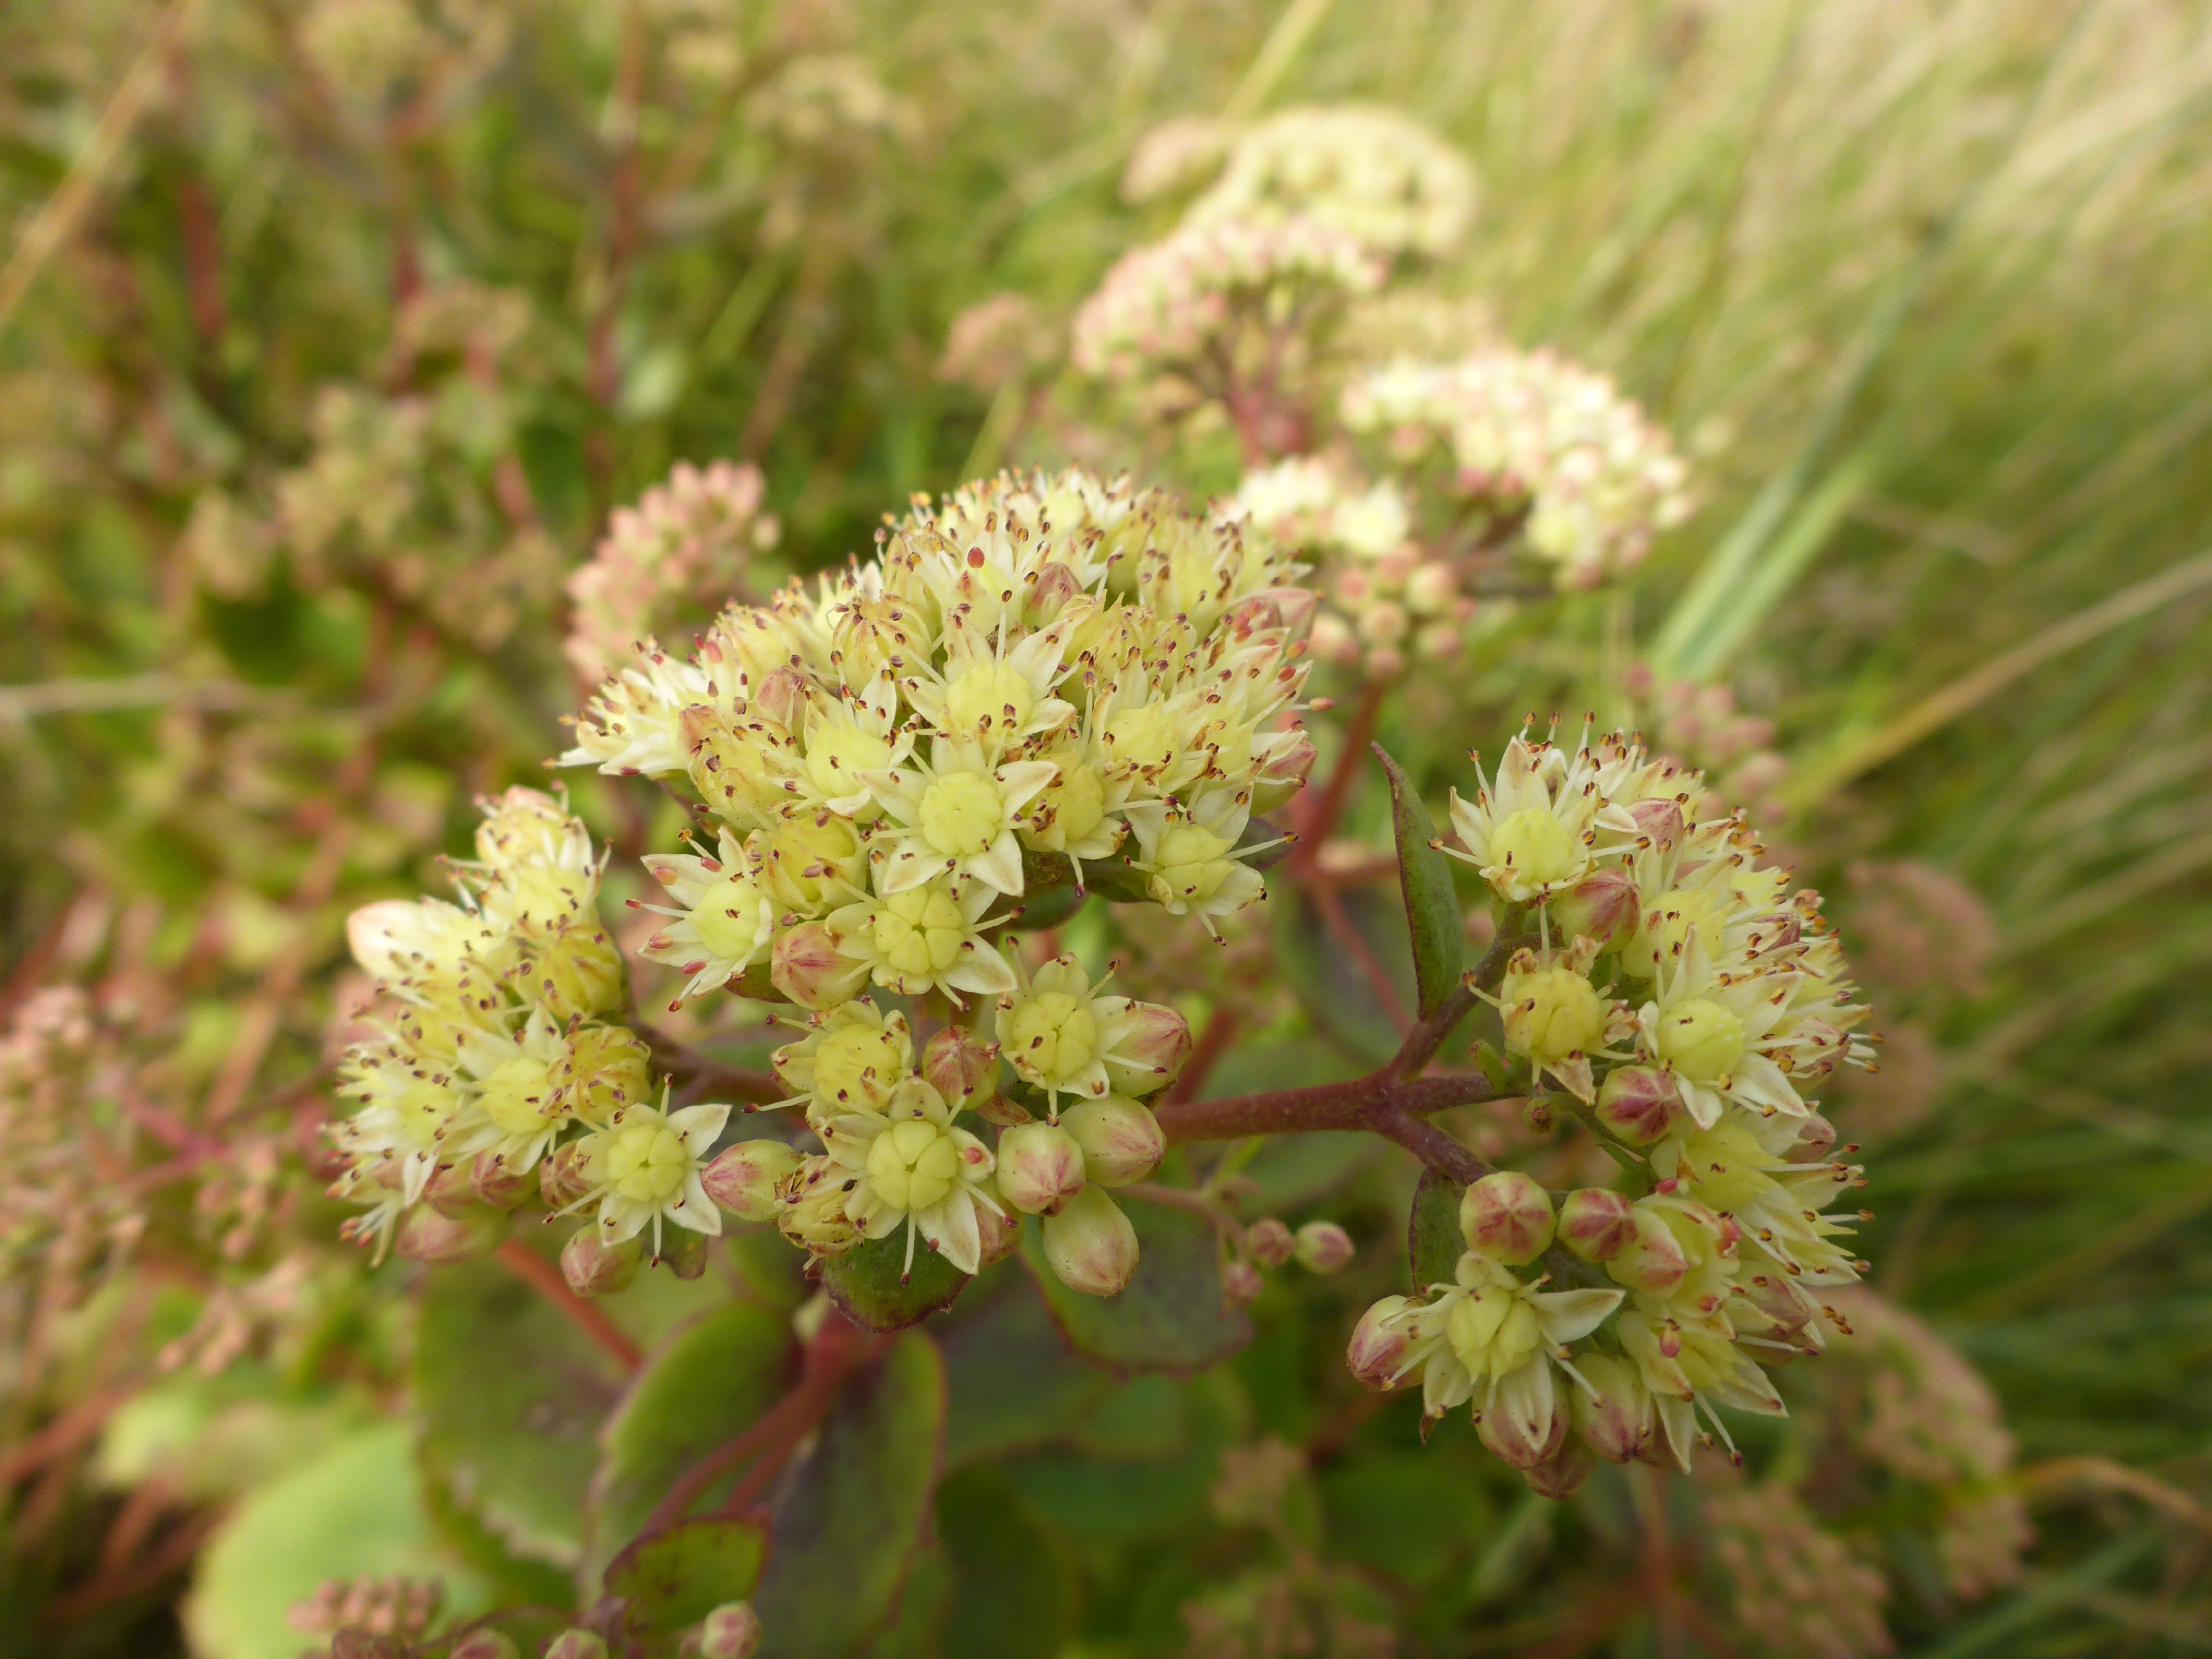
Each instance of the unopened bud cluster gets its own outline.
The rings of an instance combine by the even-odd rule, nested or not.
[[[1352,1369],[1376,1387],[1421,1380],[1431,1415],[1472,1399],[1485,1442],[1542,1488],[1572,1486],[1593,1457],[1687,1463],[1703,1420],[1725,1441],[1717,1406],[1774,1415],[1784,1408],[1764,1367],[1822,1347],[1822,1288],[1850,1283],[1863,1267],[1842,1242],[1851,1228],[1824,1212],[1863,1180],[1858,1169],[1828,1157],[1835,1134],[1808,1095],[1844,1061],[1864,1063],[1872,1051],[1855,1033],[1865,1018],[1812,892],[1788,893],[1784,872],[1759,867],[1759,848],[1740,816],[1709,816],[1703,781],[1617,734],[1568,750],[1522,735],[1471,801],[1452,798],[1453,854],[1472,863],[1534,941],[1514,954],[1495,992],[1509,1061],[1639,1168],[1636,1194],[1590,1188],[1555,1200],[1525,1174],[1493,1174],[1468,1189],[1460,1215],[1467,1246],[1453,1283],[1376,1305],[1352,1338]],[[1541,1292],[1545,1255],[1583,1278],[1599,1267],[1617,1289]]]

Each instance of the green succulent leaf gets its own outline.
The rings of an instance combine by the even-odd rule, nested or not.
[[[1467,1248],[1459,1221],[1460,1204],[1466,1188],[1433,1170],[1425,1170],[1417,1188],[1409,1214],[1409,1257],[1417,1294],[1431,1284],[1453,1282],[1458,1261]]]
[[[1244,1347],[1251,1340],[1252,1328],[1243,1308],[1227,1305],[1222,1290],[1218,1246],[1212,1230],[1203,1218],[1182,1211],[1132,1200],[1124,1206],[1140,1246],[1138,1269],[1130,1284],[1115,1297],[1095,1297],[1070,1290],[1054,1274],[1043,1254],[1041,1228],[1033,1219],[1025,1229],[1021,1252],[1066,1342],[1077,1354],[1121,1372],[1158,1371],[1187,1374],[1215,1364]]]
[[[719,1605],[750,1597],[757,1587],[769,1547],[769,1534],[755,1522],[726,1516],[707,1516],[684,1522],[633,1542],[613,1559],[605,1574],[607,1594],[626,1600],[630,1628],[641,1632],[670,1632],[697,1621]]]
[[[1373,746],[1389,779],[1401,884],[1410,932],[1420,1016],[1432,1015],[1458,985],[1463,971],[1465,936],[1458,899],[1446,855],[1432,845],[1437,833],[1417,787],[1378,743]]]
[[[878,1240],[865,1240],[824,1265],[821,1282],[839,1309],[857,1323],[878,1331],[896,1331],[914,1325],[953,1304],[971,1279],[921,1240],[916,1239],[908,1267],[907,1235],[902,1228]]]

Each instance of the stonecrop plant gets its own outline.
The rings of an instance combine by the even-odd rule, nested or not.
[[[2188,1653],[2203,1646],[2201,1165],[2201,929],[2206,558],[2153,568],[2203,520],[2202,291],[2203,29],[2175,6],[1652,5],[1198,8],[798,0],[332,0],[241,6],[34,3],[1,20],[0,546],[6,865],[0,895],[0,1659],[1577,1659]]]

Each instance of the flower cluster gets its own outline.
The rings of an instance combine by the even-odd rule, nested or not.
[[[1352,1369],[1378,1384],[1421,1378],[1431,1414],[1474,1397],[1486,1443],[1517,1467],[1559,1469],[1570,1421],[1586,1451],[1616,1462],[1641,1457],[1687,1464],[1700,1414],[1727,1441],[1716,1407],[1778,1414],[1783,1405],[1762,1365],[1821,1347],[1820,1288],[1850,1283],[1863,1267],[1842,1243],[1851,1229],[1825,1210],[1861,1180],[1857,1169],[1828,1158],[1835,1133],[1806,1095],[1844,1062],[1871,1058],[1839,949],[1809,890],[1790,895],[1739,816],[1706,816],[1703,781],[1617,734],[1573,750],[1518,736],[1472,802],[1453,796],[1454,854],[1477,866],[1528,943],[1512,955],[1494,995],[1509,1060],[1620,1152],[1644,1176],[1641,1195],[1589,1188],[1554,1201],[1525,1175],[1493,1175],[1471,1187],[1461,1217],[1468,1246],[1455,1283],[1374,1309],[1353,1340]],[[1557,1244],[1556,1271],[1601,1267],[1618,1290],[1543,1293],[1517,1273]],[[1603,1322],[1606,1345],[1569,1353]]]
[[[1412,506],[1399,485],[1389,481],[1370,485],[1350,481],[1342,469],[1316,457],[1297,457],[1246,475],[1237,495],[1221,508],[1224,515],[1250,523],[1285,546],[1312,555],[1328,573],[1322,591],[1325,608],[1315,621],[1312,637],[1317,656],[1363,670],[1372,679],[1389,679],[1402,672],[1411,659],[1438,660],[1459,651],[1476,606],[1451,562],[1426,553],[1413,535]]]
[[[1459,243],[1473,219],[1477,195],[1474,172],[1462,153],[1420,124],[1386,107],[1348,104],[1287,108],[1251,126],[1231,145],[1218,179],[1189,209],[1189,222],[1277,222],[1301,216],[1346,234],[1375,253],[1438,255]]]
[[[744,589],[749,573],[763,590],[776,586],[781,576],[764,580],[759,561],[775,548],[781,530],[775,516],[763,511],[764,485],[757,467],[718,460],[702,470],[678,462],[665,483],[648,490],[635,507],[617,508],[592,556],[569,576],[566,586],[574,607],[565,650],[580,677],[595,684],[678,607],[692,606],[711,612]]]
[[[1881,1612],[1888,1588],[1880,1570],[1853,1554],[1844,1540],[1823,1528],[1802,1501],[1784,1486],[1742,1483],[1705,1494],[1703,1504],[1716,1564],[1721,1568],[1735,1621],[1761,1651],[1780,1659],[1866,1659],[1895,1650]]]
[[[710,1234],[721,1224],[697,1177],[730,1107],[697,1104],[668,1114],[654,1106],[649,1053],[641,1038],[608,1018],[624,1003],[627,984],[622,959],[596,913],[601,864],[584,826],[555,798],[519,787],[486,804],[474,860],[456,867],[459,902],[386,900],[354,912],[348,937],[356,960],[375,978],[386,1011],[344,1056],[341,1077],[359,1109],[331,1132],[345,1165],[332,1194],[367,1206],[348,1231],[383,1248],[397,1232],[401,1252],[430,1261],[465,1260],[501,1243],[514,1209],[540,1194],[557,1211],[594,1207],[600,1246],[622,1246],[651,1226],[657,1252],[664,1221]]]
[[[1356,237],[1317,220],[1291,216],[1268,223],[1222,219],[1188,223],[1161,242],[1133,250],[1117,262],[1074,317],[1073,358],[1081,371],[1127,383],[1167,374],[1209,391],[1225,380],[1259,370],[1242,360],[1255,354],[1279,356],[1346,298],[1376,290],[1383,281],[1383,267]]]
[[[1446,494],[1481,507],[1498,527],[1514,526],[1525,552],[1550,568],[1561,588],[1590,587],[1632,568],[1646,557],[1656,533],[1687,517],[1686,470],[1665,432],[1620,395],[1611,381],[1552,352],[1484,349],[1453,364],[1399,361],[1359,376],[1343,392],[1341,416],[1353,431],[1380,433],[1393,462],[1406,466],[1443,461]]]

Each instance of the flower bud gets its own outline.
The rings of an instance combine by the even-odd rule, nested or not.
[[[1157,1004],[1133,1003],[1112,1022],[1115,1049],[1121,1060],[1146,1069],[1124,1085],[1132,1094],[1145,1095],[1170,1085],[1180,1073],[1192,1049],[1192,1035],[1186,1018],[1174,1008]]]
[[[555,1636],[544,1650],[544,1659],[608,1659],[608,1649],[603,1638],[595,1633],[582,1629],[570,1628]]]
[[[1627,809],[1641,834],[1650,840],[1655,850],[1671,851],[1680,845],[1686,832],[1686,820],[1680,805],[1670,799],[1650,799],[1632,803]]]
[[[1054,559],[1042,565],[1036,572],[1024,601],[1022,617],[1024,625],[1035,629],[1048,626],[1068,604],[1084,592],[1080,577],[1066,564]]]
[[[1597,1461],[1581,1442],[1567,1438],[1546,1460],[1521,1470],[1525,1482],[1536,1495],[1558,1501],[1570,1498],[1594,1474]]]
[[[623,1105],[651,1100],[654,1092],[648,1047],[635,1032],[620,1025],[585,1025],[568,1034],[562,1059],[553,1067],[552,1080],[561,1092],[562,1105],[578,1118],[599,1125]]]
[[[1562,1203],[1558,1228],[1558,1240],[1580,1260],[1595,1263],[1609,1260],[1633,1238],[1636,1230],[1633,1206],[1625,1194],[1606,1188],[1583,1188],[1570,1193]]]
[[[1594,1396],[1576,1387],[1565,1390],[1575,1434],[1598,1456],[1615,1464],[1634,1462],[1650,1443],[1655,1429],[1652,1398],[1636,1366],[1627,1359],[1598,1352],[1578,1356],[1575,1363],[1595,1392]]]
[[[1370,1308],[1358,1322],[1347,1346],[1346,1364],[1352,1374],[1364,1387],[1378,1391],[1399,1386],[1402,1379],[1397,1376],[1406,1352],[1417,1336],[1408,1323],[1387,1325],[1383,1322],[1410,1304],[1408,1297],[1395,1295],[1382,1298]]]
[[[541,1196],[550,1209],[558,1212],[576,1202],[595,1187],[588,1169],[585,1143],[578,1141],[559,1147],[541,1160],[538,1169]]]
[[[1088,1185],[1058,1212],[1042,1221],[1042,1243],[1048,1265],[1065,1285],[1080,1293],[1099,1296],[1116,1295],[1129,1283],[1138,1267],[1139,1244],[1133,1226],[1103,1188]]]
[[[749,710],[765,714],[788,732],[797,731],[811,694],[811,681],[803,670],[787,665],[767,673],[748,705]]]
[[[1073,1138],[1084,1152],[1085,1174],[1090,1181],[1108,1187],[1118,1187],[1144,1179],[1153,1171],[1165,1151],[1165,1138],[1151,1110],[1139,1103],[1120,1097],[1111,1096],[1081,1102],[1060,1113],[1060,1127]]]
[[[1598,868],[1575,886],[1550,898],[1549,909],[1560,935],[1568,939],[1585,938],[1603,947],[1626,939],[1637,927],[1641,913],[1641,892],[1633,877],[1616,865]]]
[[[409,1644],[398,1637],[356,1627],[341,1629],[333,1633],[330,1649],[331,1659],[409,1659]]]
[[[566,927],[543,939],[523,936],[520,954],[508,977],[526,1000],[536,1003],[560,1021],[601,1013],[621,1006],[628,981],[622,955],[607,932],[593,925],[582,923]]]
[[[1027,1213],[1055,1216],[1087,1185],[1084,1148],[1065,1127],[1035,1121],[1005,1130],[999,1138],[996,1181],[1000,1193],[1014,1207]]]
[[[999,1046],[978,1037],[974,1032],[960,1026],[947,1026],[935,1034],[925,1047],[921,1065],[921,1073],[956,1112],[973,1105],[994,1088],[999,1071]]]
[[[1282,745],[1273,752],[1260,769],[1253,786],[1252,810],[1255,813],[1270,812],[1299,793],[1317,760],[1317,750],[1309,737],[1300,731],[1294,742]]]
[[[643,1239],[641,1235],[612,1246],[600,1243],[598,1227],[586,1225],[571,1235],[561,1252],[560,1265],[568,1285],[578,1296],[587,1297],[614,1293],[625,1288],[634,1280],[643,1255]]]
[[[1325,1220],[1309,1223],[1298,1229],[1294,1237],[1294,1255],[1300,1265],[1316,1274],[1328,1275],[1339,1272],[1352,1261],[1356,1249],[1348,1233],[1339,1224]]]
[[[1534,967],[1507,974],[1501,988],[1502,1018],[1507,1049],[1530,1058],[1540,1066],[1553,1064],[1599,1048],[1603,1041],[1607,1019],[1605,1004],[1586,976],[1566,967]]]
[[[1507,1266],[1521,1266],[1534,1261],[1551,1244],[1554,1232],[1554,1214],[1549,1196],[1532,1177],[1517,1171],[1502,1171],[1480,1178],[1465,1191],[1460,1206],[1460,1226],[1469,1248]]]
[[[495,1209],[514,1210],[537,1194],[538,1184],[535,1170],[520,1170],[491,1150],[478,1152],[470,1164],[470,1191],[477,1200]]]
[[[1800,1124],[1797,1139],[1783,1153],[1785,1161],[1794,1164],[1816,1164],[1826,1158],[1833,1148],[1838,1139],[1836,1127],[1820,1113],[1809,1111]]]
[[[1480,1411],[1476,1422],[1478,1435],[1484,1445],[1503,1462],[1521,1470],[1534,1470],[1560,1450],[1566,1443],[1570,1419],[1555,1395],[1540,1404],[1533,1401],[1524,1409],[1514,1409],[1501,1389],[1489,1407]]]
[[[763,1632],[758,1615],[749,1602],[740,1601],[724,1604],[709,1612],[696,1630],[696,1659],[750,1659],[760,1645]]]
[[[470,1632],[459,1638],[449,1650],[447,1659],[520,1659],[519,1650],[513,1638],[496,1630],[483,1629]]]
[[[399,1256],[434,1266],[456,1265],[481,1259],[500,1247],[512,1230],[512,1212],[479,1206],[461,1217],[448,1216],[428,1206],[416,1206],[401,1220],[392,1248]]]
[[[1684,1113],[1685,1107],[1672,1075],[1656,1067],[1619,1066],[1609,1072],[1600,1091],[1595,1109],[1598,1119],[1612,1134],[1630,1146],[1650,1146],[1664,1135]]]
[[[1222,1268],[1223,1295],[1229,1303],[1238,1304],[1248,1304],[1257,1299],[1265,1288],[1264,1276],[1251,1261],[1238,1259],[1224,1262]]]
[[[1820,1307],[1797,1282],[1779,1273],[1758,1273],[1741,1285],[1747,1302],[1771,1324],[1764,1334],[1769,1340],[1801,1347],[1808,1328],[1820,1316]],[[1766,1362],[1771,1364],[1786,1357],[1778,1354]],[[1746,1326],[1756,1322],[1744,1321]]]
[[[709,1199],[722,1209],[750,1223],[773,1220],[781,1205],[777,1187],[799,1166],[798,1152],[778,1139],[761,1139],[739,1143],[716,1154],[702,1173],[702,1183]]]
[[[1002,1128],[1011,1127],[1036,1121],[1033,1114],[1025,1108],[1003,1095],[990,1095],[978,1102],[974,1109],[988,1121]]]
[[[1644,1205],[1634,1207],[1634,1235],[1607,1264],[1609,1275],[1619,1283],[1632,1289],[1662,1295],[1675,1287],[1689,1272],[1688,1255],[1658,1211]]]
[[[1659,1057],[1686,1079],[1698,1085],[1715,1085],[1729,1076],[1746,1054],[1747,1040],[1742,1020],[1732,1009],[1708,998],[1693,998],[1675,1005],[1660,1016],[1652,1038]]]
[[[1270,1269],[1280,1267],[1291,1260],[1296,1249],[1296,1242],[1289,1228],[1279,1219],[1272,1217],[1255,1221],[1246,1231],[1246,1248],[1252,1260],[1261,1267]]]
[[[848,1001],[857,995],[868,978],[867,963],[840,952],[825,921],[811,921],[778,934],[773,942],[770,978],[775,988],[799,1006],[823,1012]]]
[[[975,1218],[979,1237],[979,1267],[987,1267],[1010,1256],[1018,1249],[1024,1231],[1018,1212],[1004,1215],[979,1202],[975,1206]]]
[[[441,1214],[457,1219],[463,1219],[483,1207],[483,1202],[474,1191],[472,1182],[472,1163],[440,1164],[434,1170],[422,1190],[423,1200]]]

